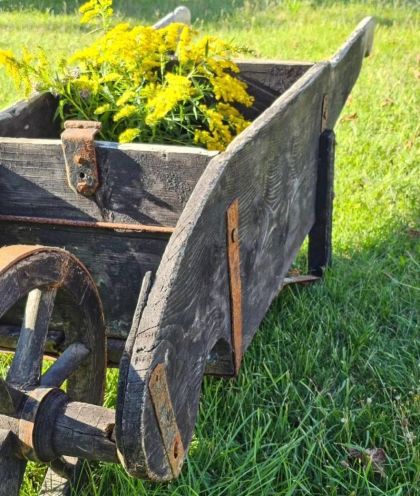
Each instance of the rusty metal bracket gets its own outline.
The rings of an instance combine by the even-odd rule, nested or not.
[[[170,396],[169,386],[167,381],[166,368],[164,363],[160,363],[154,369],[151,374],[148,385],[151,397],[163,443],[174,478],[179,475],[184,459],[185,452],[180,433],[176,420],[175,414]]]
[[[239,228],[239,200],[237,199],[232,202],[227,211],[227,243],[228,261],[230,290],[231,310],[232,342],[235,375],[238,374],[241,364],[243,353],[243,327],[242,304],[242,293],[240,267],[240,251]]]
[[[101,123],[94,121],[75,121],[67,121],[63,124],[65,129],[61,135],[62,144],[64,153],[68,182],[70,187],[75,191],[85,196],[92,196],[96,191],[99,186],[99,176],[94,141],[95,136],[101,128]]]
[[[299,285],[306,286],[313,283],[317,282],[321,280],[321,278],[317,276],[309,274],[305,275],[298,275],[285,277],[283,280],[282,288],[289,285]]]

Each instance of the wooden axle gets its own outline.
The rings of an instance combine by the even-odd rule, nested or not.
[[[14,446],[15,456],[34,461],[50,462],[63,456],[67,456],[96,461],[102,461],[118,463],[114,433],[115,417],[115,411],[99,406],[70,400],[64,392],[57,388],[47,388],[41,387],[28,392],[22,400],[18,409],[14,414],[0,415],[0,430],[9,431],[14,435],[15,441]],[[15,396],[9,385],[10,397]]]

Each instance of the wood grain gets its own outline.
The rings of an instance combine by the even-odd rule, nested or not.
[[[92,197],[87,198],[74,192],[68,185],[63,151],[60,140],[40,140],[0,138],[0,182],[1,186],[0,207],[0,214],[16,215],[88,221],[99,221],[123,223],[139,223],[149,225],[175,226],[178,219],[196,183],[209,161],[216,153],[196,148],[163,146],[157,145],[123,145],[105,142],[96,142],[97,159],[100,176],[100,187]]]

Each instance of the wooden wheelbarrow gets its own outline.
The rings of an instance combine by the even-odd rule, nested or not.
[[[239,373],[242,357],[274,298],[289,280],[285,277],[305,239],[309,234],[309,279],[321,276],[331,260],[331,225],[335,139],[333,128],[372,45],[374,21],[365,18],[332,60],[316,63],[252,61],[240,62],[240,74],[257,100],[249,116],[254,122],[221,153],[186,147],[94,142],[96,123],[69,123],[61,136],[53,118],[57,101],[47,93],[0,113],[0,348],[16,352],[4,380],[0,381],[0,496],[12,496],[18,493],[28,459],[50,464],[45,486],[61,483],[63,492],[81,475],[81,460],[99,460],[122,464],[131,476],[159,481],[172,479],[179,474],[194,430],[203,375],[234,376]],[[102,407],[106,365],[120,365],[116,412]],[[44,354],[57,357],[48,370],[41,369]]]

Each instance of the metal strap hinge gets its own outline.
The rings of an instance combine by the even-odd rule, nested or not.
[[[230,291],[231,311],[232,343],[235,375],[238,374],[241,364],[243,353],[243,326],[242,303],[242,292],[240,268],[240,251],[239,228],[239,201],[237,198],[229,207],[227,211],[227,242],[228,262]]]
[[[151,374],[148,385],[163,444],[173,476],[178,477],[184,460],[185,452],[172,403],[167,378],[165,363],[159,363],[154,369]]]
[[[66,165],[67,177],[69,185],[73,190],[85,196],[91,196],[95,193],[99,186],[99,176],[94,142],[94,138],[101,128],[101,123],[94,121],[75,121],[66,121],[64,124],[64,130],[61,137],[65,160]]]

